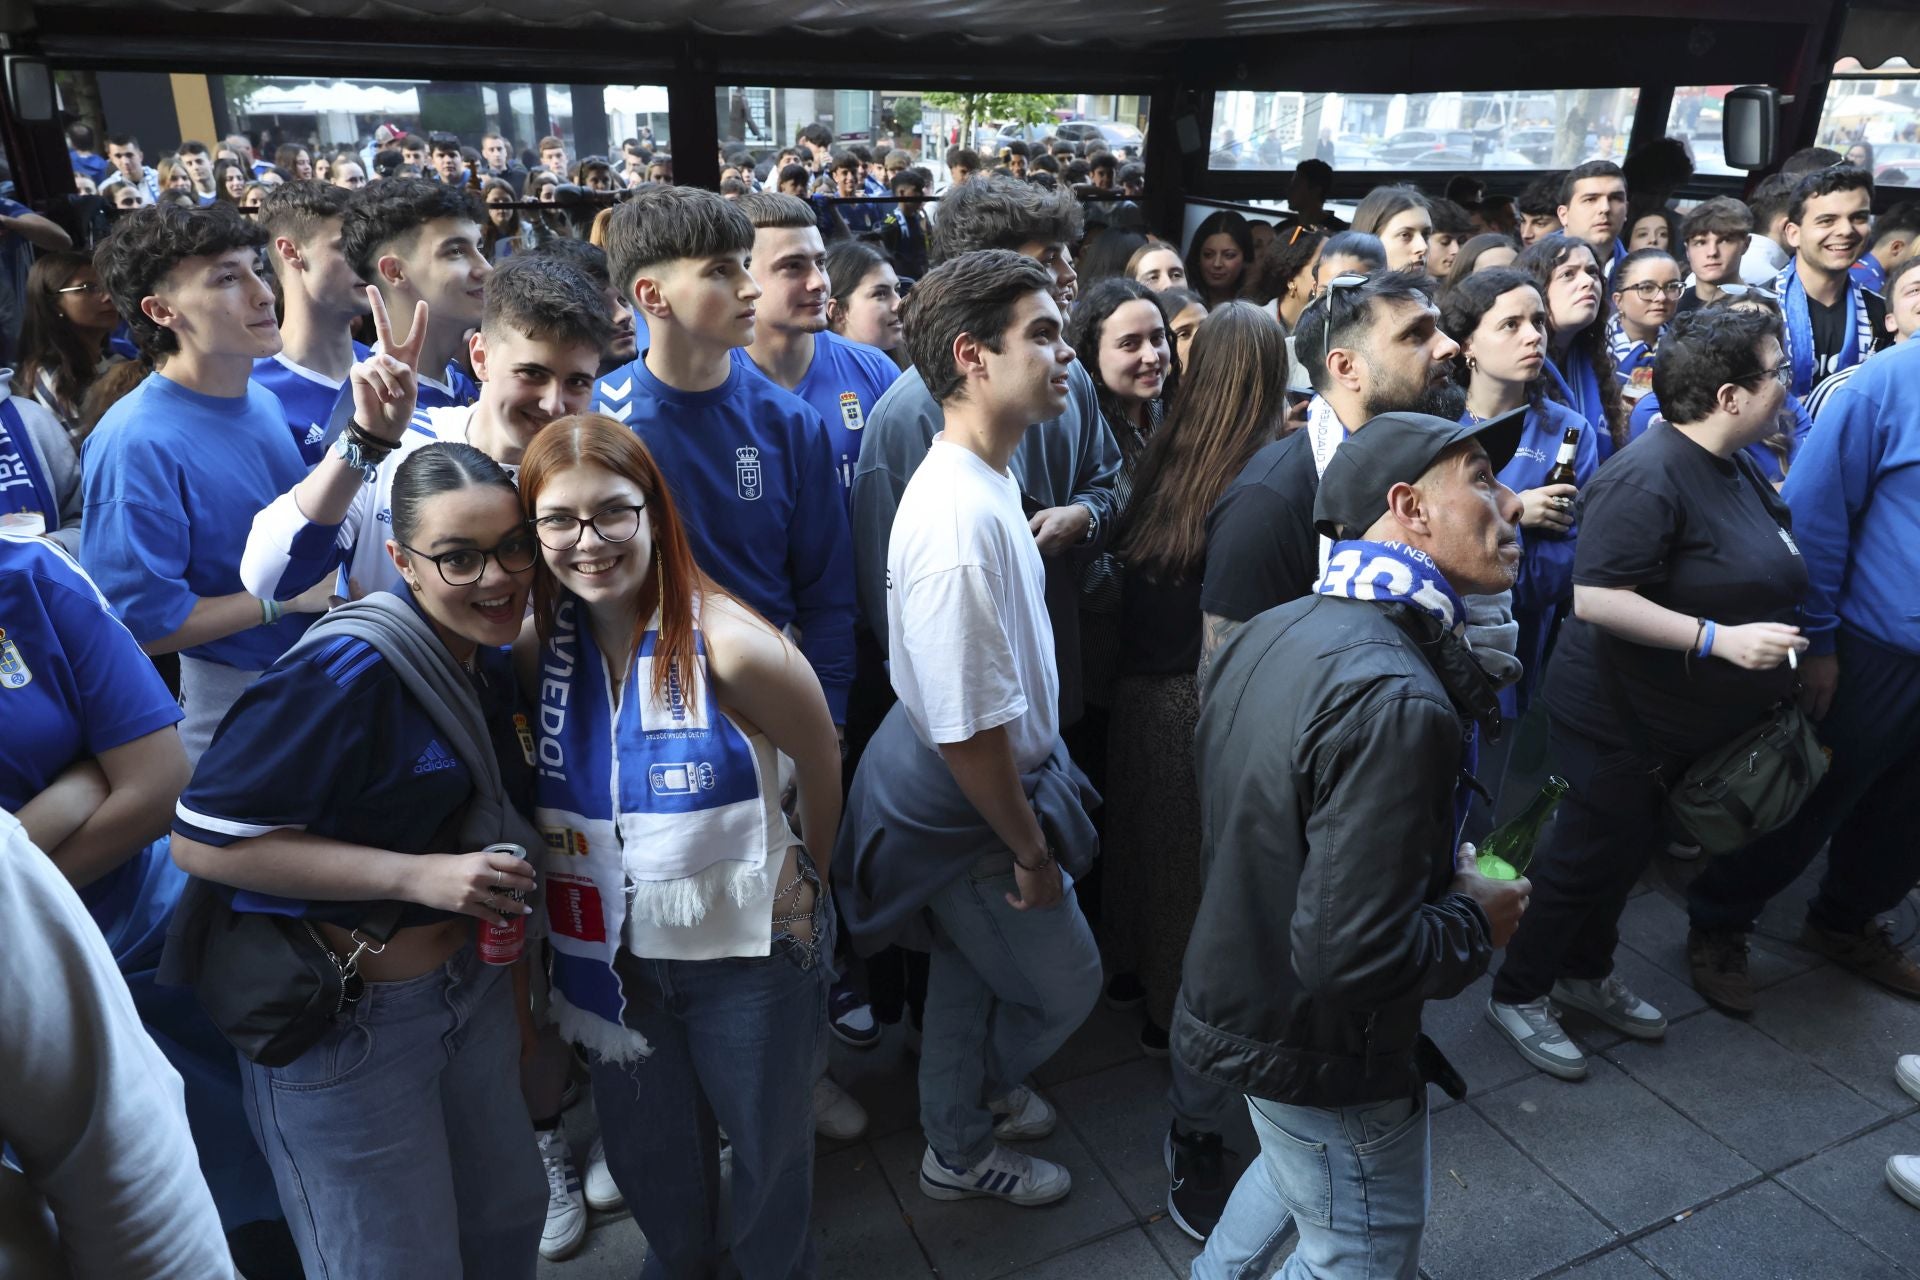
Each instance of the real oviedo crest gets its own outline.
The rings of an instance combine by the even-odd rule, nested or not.
[[[4,629],[0,629],[0,688],[18,689],[31,682],[32,676],[16,644],[10,639]]]
[[[736,487],[740,498],[747,501],[758,500],[762,495],[762,473],[758,449],[754,447],[742,447],[735,450],[736,466]]]

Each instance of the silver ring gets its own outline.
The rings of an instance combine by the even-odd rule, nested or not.
[[[503,882],[503,873],[496,867],[494,885],[497,889]]]
[[[496,914],[500,914],[500,908],[493,894],[489,893],[482,901],[483,905]]]

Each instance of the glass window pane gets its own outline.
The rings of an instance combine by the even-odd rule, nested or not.
[[[1920,74],[1910,70],[1904,61],[1896,58],[1879,68],[1880,75],[1859,75],[1858,64],[1849,60],[1836,68],[1836,77],[1829,85],[1816,142],[1872,169],[1879,184],[1906,187],[1920,186]]]
[[[613,155],[617,169],[624,138],[650,139],[655,148],[667,143],[667,95],[663,86],[533,84],[522,82],[405,79],[379,75],[332,77],[293,75],[169,76],[160,72],[62,72],[59,81],[65,107],[104,132],[137,131],[149,167],[174,154],[184,139],[219,146],[213,103],[228,129],[247,138],[261,167],[305,153],[317,172],[344,155],[365,169],[387,139],[452,134],[463,147],[482,153],[480,177],[488,170],[481,141],[493,133],[505,137],[512,162],[539,165],[537,143],[548,134],[561,138],[569,166],[586,157]],[[432,174],[430,154],[409,156],[401,171]],[[463,158],[459,172],[473,177],[473,166]]]
[[[937,187],[946,183],[945,151],[953,145],[974,149],[988,169],[1002,161],[1002,150],[1017,139],[1036,151],[1038,142],[1050,136],[1071,143],[1080,157],[1105,149],[1124,160],[1137,159],[1143,150],[1148,98],[1129,94],[1025,94],[867,89],[823,89],[733,85],[716,88],[716,105],[723,152],[747,151],[762,167],[796,144],[801,128],[817,124],[828,133],[829,145],[862,144],[872,148],[876,162],[882,161],[880,142],[904,151],[934,175]]]
[[[1291,169],[1301,158],[1320,157],[1338,170],[1516,170],[1562,168],[1593,158],[1619,159],[1625,152],[1638,96],[1637,88],[1393,94],[1217,91],[1208,164],[1211,170]]]

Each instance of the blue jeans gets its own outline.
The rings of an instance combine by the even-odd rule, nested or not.
[[[257,1142],[265,1153],[309,1280],[383,1280],[404,1275],[409,1280],[532,1280],[546,1212],[546,1185],[518,1080],[519,1036],[508,969],[484,964],[469,945],[433,972],[405,981],[367,984],[364,994],[316,1045],[287,1067],[269,1068],[241,1060],[245,1098]]]
[[[628,1063],[593,1058],[592,1086],[609,1168],[650,1248],[641,1275],[647,1280],[704,1280],[717,1274],[720,1255],[730,1242],[733,1263],[744,1280],[785,1280],[816,1275],[817,1259],[810,1224],[814,1152],[812,1098],[817,1046],[825,1031],[831,937],[823,897],[813,945],[782,935],[769,956],[688,961],[639,959],[622,950],[615,961],[628,1002],[627,1022],[651,1044],[651,1056]],[[731,1242],[719,1239],[718,1131],[724,1130],[733,1147]]]
[[[1051,908],[1019,911],[1004,900],[1015,887],[1011,852],[988,855],[936,893],[927,905],[934,922],[919,1076],[921,1126],[935,1154],[954,1167],[970,1167],[993,1149],[993,1118],[985,1103],[1006,1094],[1059,1048],[1090,1012],[1102,986],[1099,952],[1067,876],[1063,900]]]
[[[1280,1280],[1415,1280],[1428,1205],[1430,1147],[1425,1097],[1412,1098],[1337,1109],[1306,1108],[1251,1098],[1247,1101],[1261,1145],[1260,1155],[1242,1175],[1204,1251],[1192,1264],[1191,1280],[1247,1280],[1265,1276],[1278,1249],[1297,1231],[1300,1243],[1278,1275]]]

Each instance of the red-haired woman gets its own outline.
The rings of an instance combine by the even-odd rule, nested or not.
[[[832,939],[826,865],[840,816],[840,752],[824,696],[808,663],[778,631],[715,586],[693,561],[686,532],[651,454],[628,427],[601,414],[566,417],[543,429],[526,452],[520,474],[522,506],[544,549],[535,587],[534,636],[522,636],[522,683],[540,700],[536,820],[558,857],[548,878],[555,1018],[564,1034],[591,1051],[594,1094],[609,1169],[666,1275],[705,1275],[725,1247],[747,1280],[815,1274],[810,1230],[815,1052],[824,1030]],[[718,1238],[718,1130],[734,1145],[731,1241]],[[781,755],[792,760],[804,847],[781,812]]]

